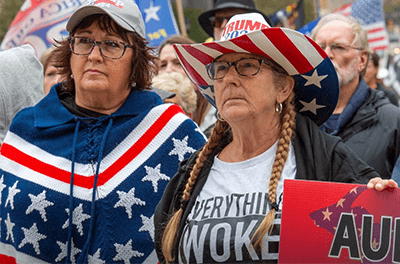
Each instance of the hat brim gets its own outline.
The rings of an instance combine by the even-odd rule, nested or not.
[[[229,6],[220,5],[219,7],[202,13],[198,18],[198,21],[201,27],[210,37],[214,37],[214,29],[209,18],[215,15],[218,11],[229,8],[238,8],[246,10],[247,13],[253,13],[253,12],[261,14],[263,16],[267,23],[271,25],[271,23],[269,17],[258,10],[256,9],[252,9],[242,5],[233,3],[229,3]]]
[[[87,17],[91,15],[101,14],[105,14],[111,17],[111,19],[124,29],[128,31],[135,32],[137,32],[140,36],[145,37],[143,34],[137,31],[133,28],[126,22],[120,17],[116,14],[107,11],[97,6],[83,6],[74,12],[69,19],[66,26],[66,30],[71,33],[79,24],[79,23]]]
[[[199,88],[202,93],[208,100],[212,104],[216,107],[214,93],[213,80],[209,78],[207,71],[205,66],[221,55],[229,53],[244,53],[260,55],[274,61],[284,68],[296,81],[295,91],[298,106],[297,111],[310,118],[318,125],[320,125],[327,120],[332,113],[336,106],[339,94],[339,85],[337,75],[334,67],[324,50],[308,37],[296,31],[286,28],[265,28],[265,29],[254,31],[233,39],[206,43],[192,44],[174,44],[175,52],[188,76]]]

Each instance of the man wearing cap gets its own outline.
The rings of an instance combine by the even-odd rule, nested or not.
[[[264,14],[261,11],[257,10],[255,4],[253,0],[217,0],[216,4],[214,9],[204,12],[198,17],[198,21],[203,30],[211,37],[215,40],[220,40],[222,33],[223,29],[231,17],[236,14],[251,13],[253,12],[261,14],[268,23],[271,24],[269,18]]]
[[[338,136],[365,162],[376,170],[382,178],[389,179],[394,166],[399,155],[400,147],[400,110],[391,104],[383,92],[370,89],[362,78],[365,72],[370,52],[366,33],[355,19],[337,14],[330,14],[321,19],[312,32],[312,37],[326,52],[334,64],[339,77],[340,91],[338,103],[332,115],[320,128],[330,134]]]

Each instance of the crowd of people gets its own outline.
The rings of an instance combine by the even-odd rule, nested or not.
[[[25,45],[0,52],[1,69],[0,82],[0,262],[11,263],[253,263],[261,260],[275,264],[279,258],[278,248],[268,246],[269,240],[279,242],[284,180],[289,179],[365,184],[370,189],[384,192],[399,185],[394,179],[400,179],[400,113],[398,95],[382,86],[377,77],[379,58],[369,47],[366,33],[355,19],[336,14],[326,15],[318,22],[310,38],[292,29],[271,26],[267,15],[257,9],[253,0],[217,0],[214,8],[201,14],[198,19],[200,26],[213,39],[200,43],[183,36],[170,36],[156,49],[147,45],[143,16],[134,1],[122,0],[123,5],[86,2],[73,13],[66,24],[68,38],[59,41],[38,59],[31,46]],[[253,222],[248,231],[249,243],[246,247],[225,249],[225,245],[234,244],[235,236],[221,236],[216,247],[233,252],[225,258],[216,258],[217,253],[207,250],[215,240],[206,231],[198,248],[188,246],[189,240],[210,225],[236,225],[244,221]],[[246,197],[258,194],[262,210],[245,210],[245,203],[231,206],[221,198],[236,195]],[[205,217],[209,202],[226,214],[213,213]]]

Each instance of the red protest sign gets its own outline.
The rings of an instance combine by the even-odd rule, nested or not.
[[[279,263],[374,263],[378,262],[385,263],[400,263],[400,188],[390,189],[380,192],[367,189],[365,185],[295,180],[285,180],[282,208],[281,235],[279,251]]]

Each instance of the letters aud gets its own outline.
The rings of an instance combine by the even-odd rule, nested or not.
[[[392,263],[400,263],[400,217],[394,218],[390,216],[382,216],[381,219],[380,224],[374,224],[373,219],[373,215],[364,214],[362,217],[361,238],[359,241],[356,227],[354,214],[342,212],[334,236],[328,257],[339,258],[343,248],[347,248],[351,259],[361,260],[361,256],[372,262],[378,262],[383,260],[391,254]],[[380,226],[380,230],[379,247],[373,245],[372,239],[373,229],[378,227]],[[394,221],[394,232],[392,232],[392,225]]]

